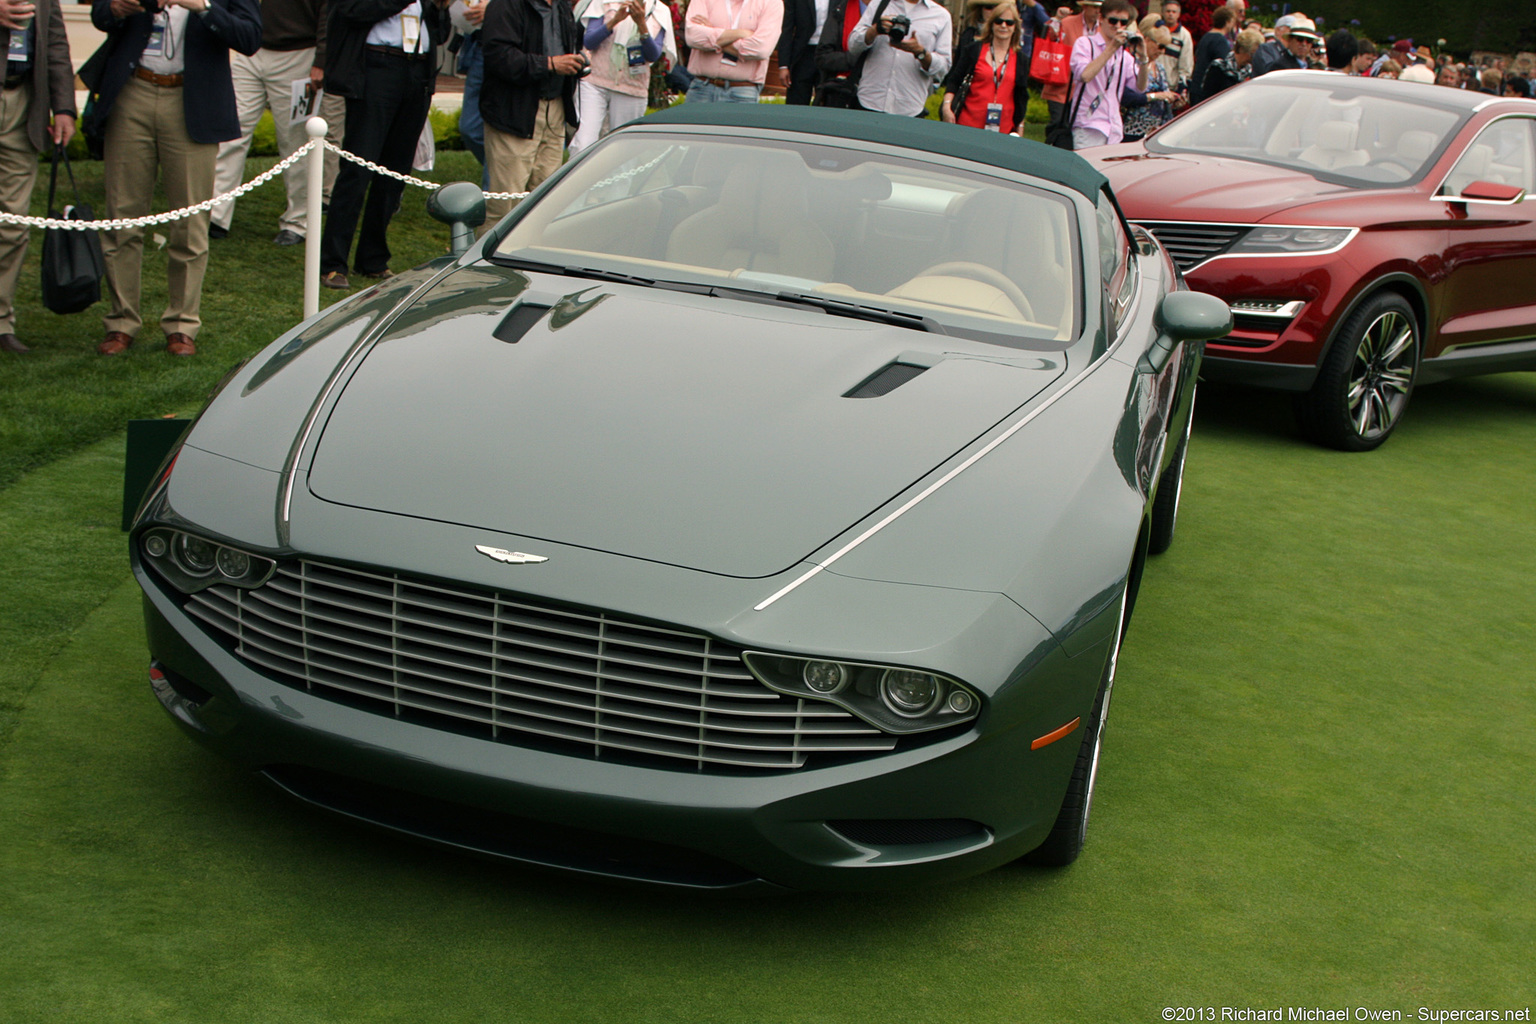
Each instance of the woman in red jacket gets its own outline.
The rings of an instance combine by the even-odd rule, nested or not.
[[[976,40],[962,49],[945,80],[941,116],[944,121],[983,129],[1016,134],[1025,114],[1028,98],[1028,68],[1022,66],[1020,16],[1013,2],[1002,2],[992,9]]]

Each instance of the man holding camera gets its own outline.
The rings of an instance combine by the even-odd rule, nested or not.
[[[692,49],[687,69],[694,77],[687,94],[688,102],[757,102],[765,81],[769,61],[780,39],[784,16],[784,0],[690,0],[685,21],[685,40]]]
[[[213,197],[218,144],[239,137],[240,128],[229,64],[230,49],[250,56],[261,46],[260,12],[254,0],[94,0],[91,20],[108,38],[80,73],[93,92],[86,118],[86,131],[104,130],[104,182],[106,217],[129,220],[149,213],[158,175],[172,209],[183,209]],[[192,356],[200,324],[201,288],[207,265],[210,215],[206,211],[168,224],[168,302],[160,322],[172,356]],[[142,324],[140,313],[143,227],[102,231],[103,251],[111,308],[104,320],[106,335],[96,349],[103,356],[118,356],[132,344]]]
[[[1134,32],[1136,9],[1126,0],[1107,0],[1101,6],[1098,33],[1083,36],[1074,44],[1071,56],[1072,93],[1070,102],[1073,150],[1080,150],[1122,142],[1124,132],[1120,100],[1129,86],[1140,92],[1146,90],[1150,71],[1149,62],[1143,52],[1141,37]]]
[[[485,64],[480,107],[485,126],[486,167],[491,191],[517,193],[534,189],[560,166],[568,130],[578,126],[576,94],[578,80],[590,70],[587,59],[581,54],[582,39],[570,4],[563,0],[490,0],[480,32]],[[510,200],[489,200],[487,206],[488,222],[492,223],[510,209]]]
[[[872,0],[848,37],[848,53],[855,59],[867,52],[857,93],[858,103],[864,109],[906,116],[923,116],[933,81],[942,80],[951,66],[952,20],[949,10],[931,0]]]
[[[67,145],[75,130],[74,75],[59,0],[0,0],[0,45],[6,45],[8,54],[3,95],[0,99],[0,211],[26,216],[39,165],[38,152],[47,152],[53,144]],[[15,334],[13,300],[29,237],[29,228],[5,223],[0,226],[0,350],[20,355],[31,351]]]

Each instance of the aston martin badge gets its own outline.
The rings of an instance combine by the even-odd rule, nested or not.
[[[511,564],[526,564],[541,563],[547,561],[547,557],[482,545],[476,545],[476,550],[489,557],[499,561]]]

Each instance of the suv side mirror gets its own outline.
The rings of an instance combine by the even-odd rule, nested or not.
[[[466,251],[474,241],[474,229],[484,224],[486,217],[486,202],[482,190],[475,184],[468,182],[455,182],[443,186],[433,192],[427,201],[427,210],[430,216],[439,221],[451,225],[450,249],[456,257]]]

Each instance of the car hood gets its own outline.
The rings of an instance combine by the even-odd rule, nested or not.
[[[483,268],[460,270],[398,318],[359,364],[327,418],[307,478],[311,492],[325,501],[567,544],[732,576],[762,577],[786,570],[892,499],[1060,377],[1067,361],[1062,353],[1032,353],[783,306]],[[878,398],[844,396],[893,361],[929,367]],[[509,316],[511,305],[553,307]]]
[[[1291,209],[1332,197],[1356,194],[1361,190],[1327,182],[1299,171],[1254,162],[1202,155],[1148,153],[1138,146],[1108,147],[1115,152],[1090,156],[1091,161],[1110,179],[1114,193],[1130,220],[1182,220],[1257,223]]]

